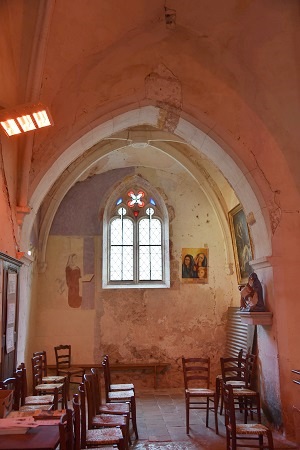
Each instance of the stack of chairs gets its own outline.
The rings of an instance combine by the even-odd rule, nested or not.
[[[53,395],[55,399],[54,409],[58,409],[58,402],[60,402],[62,409],[67,406],[66,382],[64,377],[61,382],[51,382],[47,380],[49,382],[43,382],[45,372],[43,368],[43,359],[41,355],[36,355],[31,358],[32,366],[32,384],[33,392],[34,396],[41,395]]]
[[[125,450],[125,445],[123,436],[120,428],[106,428],[91,430],[87,430],[86,423],[86,415],[84,399],[84,394],[80,399],[78,394],[74,394],[72,403],[73,409],[67,409],[60,419],[59,427],[60,441],[60,450],[78,450],[90,448],[94,450],[117,450],[115,449]]]
[[[27,395],[27,383],[26,368],[24,363],[21,363],[16,370],[12,376],[0,382],[0,389],[8,389],[13,390],[13,399],[12,410],[24,412],[25,411],[30,411],[38,409],[45,410],[49,410],[54,409],[57,404],[58,400],[58,393],[51,395]]]
[[[121,384],[111,384],[111,376],[108,356],[107,355],[102,359],[102,364],[104,375],[105,392],[106,398],[106,403],[130,403],[130,415],[134,432],[136,439],[138,439],[138,435],[136,415],[136,402],[134,386],[131,384],[127,385]],[[131,387],[129,389],[126,387]]]
[[[257,392],[253,389],[251,384],[253,371],[256,358],[256,356],[248,353],[245,358],[220,358],[222,375],[223,389],[224,385],[231,385],[237,409],[244,413],[244,423],[247,423],[247,419],[249,414],[253,417],[252,410],[252,406],[257,397]],[[222,405],[223,403],[223,394],[222,396]]]
[[[80,386],[79,390],[80,394],[82,390],[84,390],[87,402],[87,416],[88,418],[87,423],[88,429],[94,429],[106,427],[120,427],[124,438],[126,450],[128,450],[128,446],[132,443],[129,436],[129,414],[116,414],[100,413],[97,411],[95,399],[95,388],[96,390],[94,375],[92,374],[84,374],[84,383]]]

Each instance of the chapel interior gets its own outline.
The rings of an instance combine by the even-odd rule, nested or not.
[[[212,383],[220,371],[220,360],[228,345],[230,312],[235,311],[247,335],[247,342],[257,355],[257,381],[265,415],[272,428],[294,442],[300,442],[300,392],[293,370],[300,370],[299,332],[300,302],[296,292],[300,263],[300,65],[300,5],[298,1],[263,0],[126,0],[0,0],[0,123],[19,111],[23,105],[44,105],[50,115],[50,126],[10,136],[0,130],[0,290],[2,305],[1,377],[10,376],[14,366],[24,361],[29,367],[33,351],[46,350],[49,364],[55,364],[54,346],[71,343],[73,363],[97,364],[106,353],[115,363],[161,361],[169,365],[159,376],[159,385],[163,390],[183,387],[181,357],[210,356]],[[108,237],[116,201],[130,190],[136,207],[140,190],[149,194],[163,221],[163,284],[128,284],[108,283]],[[242,287],[247,281],[239,261],[234,218],[241,210],[244,215],[252,254],[247,261],[261,282],[266,313],[262,321],[256,317],[245,323],[239,313]],[[183,277],[183,265],[185,254],[204,252],[207,259],[204,275]],[[14,323],[7,325],[11,273],[16,273],[16,304]],[[77,267],[77,292],[71,291],[66,267]],[[135,374],[136,384],[141,391],[152,386],[152,377]]]

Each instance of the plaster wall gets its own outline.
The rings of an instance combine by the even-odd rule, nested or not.
[[[3,253],[16,257],[16,252],[19,251],[19,229],[17,223],[15,214],[16,208],[16,198],[17,182],[16,178],[17,166],[17,156],[18,148],[16,142],[10,143],[4,138],[0,144],[0,215],[1,219],[0,224],[0,248]]]
[[[239,296],[234,287],[235,275],[224,275],[226,263],[224,241],[218,219],[208,199],[196,181],[183,171],[178,174],[142,167],[134,167],[96,175],[76,184],[68,193],[58,209],[51,229],[46,252],[47,267],[45,272],[38,275],[38,290],[36,308],[37,317],[34,344],[36,348],[45,348],[48,352],[50,361],[54,362],[54,345],[65,342],[71,343],[74,350],[74,362],[99,362],[102,355],[108,352],[113,360],[126,361],[162,360],[170,363],[170,367],[160,381],[160,386],[182,386],[181,355],[210,355],[213,364],[212,379],[219,371],[219,358],[224,353],[227,306],[238,306]],[[168,208],[174,212],[170,217],[171,289],[101,289],[102,239],[102,213],[105,203],[106,194],[126,176],[136,173],[143,177],[160,192]],[[181,278],[181,248],[207,247],[209,251],[209,284],[183,284]],[[88,289],[86,281],[81,283],[82,302],[80,308],[69,307],[65,273],[65,267],[70,253],[78,254],[77,262],[83,277],[87,272],[95,274]],[[144,377],[136,383],[151,386],[153,382],[151,377]],[[87,241],[89,250],[90,261],[86,262]]]

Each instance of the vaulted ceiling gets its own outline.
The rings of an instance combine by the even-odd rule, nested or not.
[[[178,124],[179,116],[185,118],[219,143],[241,168],[248,167],[248,171],[258,167],[271,191],[280,190],[282,171],[287,170],[299,188],[300,159],[298,155],[299,129],[298,125],[299,109],[298,25],[299,3],[295,0],[286,3],[272,0],[261,1],[227,0],[151,1],[130,0],[126,2],[119,0],[107,2],[96,0],[1,0],[0,17],[2,30],[1,47],[5,69],[1,71],[0,105],[4,108],[27,102],[41,101],[49,107],[54,121],[54,127],[19,140],[19,171],[17,204],[20,208],[29,206],[35,190],[56,161],[77,142],[82,141],[82,154],[89,150],[89,142],[83,138],[96,127],[124,113],[152,104],[161,111],[156,127],[158,131],[173,134]],[[211,174],[216,183],[223,183],[211,165]],[[115,129],[106,129],[105,136],[115,135]],[[269,166],[273,176],[272,184],[267,170],[261,166]],[[70,170],[70,159],[61,171]],[[202,160],[197,163],[208,170]],[[124,131],[129,127],[125,120]],[[142,123],[139,117],[135,125]],[[272,148],[274,157],[270,159]]]

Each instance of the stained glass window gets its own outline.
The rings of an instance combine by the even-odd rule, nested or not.
[[[164,222],[164,217],[153,195],[149,196],[144,189],[132,188],[115,198],[107,231],[108,244],[107,249],[107,284],[104,283],[105,287],[131,287],[145,286],[150,287],[168,287],[169,273],[169,260],[166,264],[166,254],[168,254],[168,247],[166,241],[168,222]]]

